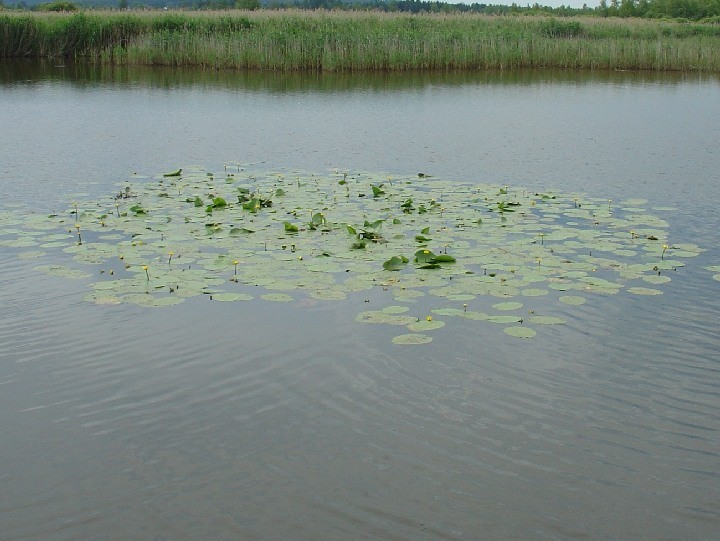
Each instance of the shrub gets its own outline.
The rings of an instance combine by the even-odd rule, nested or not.
[[[59,1],[49,3],[41,4],[37,6],[38,11],[59,12],[76,12],[80,10],[74,3],[67,1],[61,0],[57,0]]]
[[[565,38],[578,37],[583,35],[583,28],[580,22],[576,21],[562,21],[552,18],[541,21],[541,30],[544,35],[554,38]]]

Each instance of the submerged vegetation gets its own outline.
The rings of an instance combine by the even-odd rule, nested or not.
[[[326,175],[251,171],[238,164],[217,172],[185,168],[148,178],[135,177],[117,187],[117,192],[104,198],[70,201],[64,209],[50,215],[14,209],[0,211],[0,247],[20,249],[19,257],[52,260],[34,268],[39,272],[88,280],[95,276],[85,300],[101,305],[134,304],[159,308],[201,298],[223,302],[263,300],[282,303],[311,298],[318,302],[346,301],[358,309],[357,322],[407,327],[393,342],[400,344],[425,344],[433,338],[425,333],[441,329],[450,321],[501,326],[508,335],[531,339],[541,327],[564,324],[571,308],[599,295],[658,295],[684,265],[683,261],[704,251],[693,243],[672,243],[667,222],[647,210],[645,200],[606,200],[575,194],[541,193],[517,187],[453,182],[424,175],[398,178],[374,173],[334,171]]]
[[[497,17],[463,14],[423,15],[341,12],[259,11],[253,12],[131,13],[93,12],[72,14],[44,13],[0,13],[0,57],[67,57],[124,65],[196,66],[206,68],[338,71],[366,70],[554,68],[720,71],[720,26],[709,24],[651,20],[586,17],[569,19],[540,16]]]

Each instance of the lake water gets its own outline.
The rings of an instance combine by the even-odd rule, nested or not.
[[[303,170],[322,174],[334,169],[416,176],[418,172],[459,180],[583,194],[610,199],[643,198],[668,222],[671,243],[695,243],[706,250],[677,270],[658,296],[589,294],[586,305],[564,307],[568,323],[523,340],[462,320],[434,332],[431,344],[403,347],[392,344],[393,329],[357,323],[354,316],[383,293],[319,303],[298,295],[292,303],[220,303],[198,300],[157,310],[130,305],[98,306],[82,300],[90,282],[42,275],[19,248],[0,247],[0,540],[153,539],[454,539],[716,539],[720,524],[720,284],[706,267],[720,264],[720,80],[714,76],[557,72],[342,75],[236,73],[125,69],[2,61],[0,65],[0,210],[47,213],[66,207],[80,192],[91,197],[115,193],[117,181],[195,165],[217,170],[238,162],[269,170]]]

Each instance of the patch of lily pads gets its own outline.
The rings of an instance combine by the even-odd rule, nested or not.
[[[594,295],[659,295],[686,260],[704,251],[693,243],[672,243],[668,224],[640,199],[618,201],[505,186],[439,179],[425,174],[399,177],[367,172],[332,171],[325,174],[263,171],[234,164],[216,172],[185,167],[148,178],[133,176],[102,198],[78,197],[50,214],[10,208],[0,211],[0,247],[23,249],[18,257],[40,259],[62,251],[63,264],[38,265],[35,270],[57,276],[88,279],[87,266],[98,268],[85,300],[103,305],[134,304],[160,308],[203,297],[219,302],[292,302],[308,296],[323,302],[359,302],[372,291],[389,293],[372,297],[386,300],[388,306],[360,311],[356,319],[362,323],[405,326],[411,333],[394,337],[395,344],[423,344],[433,339],[424,333],[440,330],[446,323],[428,314],[501,325],[509,336],[531,339],[537,332],[528,326],[546,327],[567,322],[551,313],[556,302],[575,307]],[[720,266],[710,266],[714,278],[720,281]],[[250,288],[263,290],[251,296]]]

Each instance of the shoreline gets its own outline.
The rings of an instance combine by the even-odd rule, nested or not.
[[[113,65],[194,67],[210,69],[334,72],[548,68],[578,70],[620,70],[649,71],[720,72],[720,25],[641,19],[612,19],[592,17],[498,16],[463,14],[391,14],[378,12],[280,11],[234,11],[215,12],[89,11],[72,14],[15,12],[0,12],[0,58],[63,58],[84,59]]]

